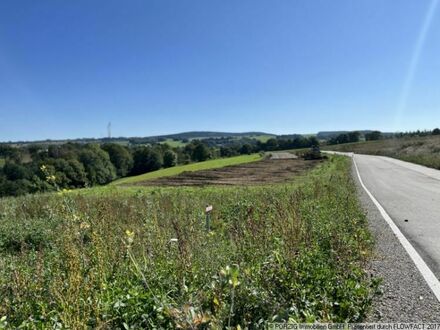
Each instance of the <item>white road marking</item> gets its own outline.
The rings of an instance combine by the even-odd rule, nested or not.
[[[385,210],[372,194],[367,188],[363,182],[358,167],[356,163],[354,154],[351,154],[352,159],[355,166],[356,172],[361,185],[373,202],[380,212],[382,216],[388,224],[406,251],[413,261],[434,294],[440,303],[440,282],[419,254],[399,229]]]

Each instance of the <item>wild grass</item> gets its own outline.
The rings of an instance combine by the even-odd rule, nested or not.
[[[423,137],[407,137],[374,141],[373,141],[327,146],[322,149],[347,152],[353,152],[363,154],[379,155],[391,157],[438,169],[440,169],[440,136],[427,136]]]
[[[159,177],[174,176],[186,171],[197,171],[209,169],[219,168],[227,166],[242,164],[257,161],[262,159],[262,155],[258,154],[253,154],[251,155],[245,155],[233,157],[216,159],[207,161],[178,166],[168,168],[146,173],[141,175],[123,178],[115,181],[111,183],[111,185],[128,184],[159,178]]]
[[[362,320],[369,308],[376,284],[364,270],[373,246],[364,215],[359,207],[350,173],[350,162],[343,157],[333,157],[295,183],[253,188],[165,189],[144,188],[128,194],[115,187],[113,193],[64,193],[0,199],[0,326],[29,328],[116,329],[153,328],[214,329],[263,328],[268,321],[312,322],[317,321],[353,322]],[[206,233],[204,209],[207,204],[213,205],[211,231]]]

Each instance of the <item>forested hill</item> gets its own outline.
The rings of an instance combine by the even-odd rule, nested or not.
[[[167,140],[189,140],[194,139],[217,138],[241,138],[245,137],[254,138],[259,138],[263,137],[265,138],[276,137],[275,134],[260,132],[244,132],[238,133],[207,131],[190,131],[188,132],[177,133],[162,135],[139,137],[121,137],[89,138],[67,139],[55,140],[57,139],[51,139],[32,141],[4,141],[0,143],[17,145],[30,144],[61,144],[69,142],[76,143],[104,143],[113,142],[127,144],[137,144],[161,142]]]

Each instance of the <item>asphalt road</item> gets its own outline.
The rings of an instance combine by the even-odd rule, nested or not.
[[[437,278],[440,278],[440,171],[386,157],[363,155],[355,155],[354,157],[364,184],[379,202],[390,216],[395,223],[428,265]]]

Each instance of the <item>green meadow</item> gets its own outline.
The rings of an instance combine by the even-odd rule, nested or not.
[[[146,173],[141,175],[123,178],[115,181],[110,184],[115,185],[135,183],[167,176],[173,176],[188,171],[196,171],[219,168],[227,166],[242,164],[256,161],[261,160],[263,156],[260,154],[252,154],[250,155],[243,155],[234,157],[215,159],[202,162],[194,163],[167,168],[151,172]]]
[[[350,173],[350,161],[343,157],[333,157],[291,183],[256,187],[162,188],[127,188],[114,186],[63,193],[40,194],[0,199],[0,327],[40,329],[63,328],[135,329],[140,328],[224,329],[265,328],[268,322],[361,322],[368,311],[378,283],[364,271],[372,250],[372,240],[367,228],[366,218],[358,203]],[[210,231],[206,230],[205,208],[207,204],[214,206],[210,218]],[[254,155],[247,157],[249,161],[258,159]]]

